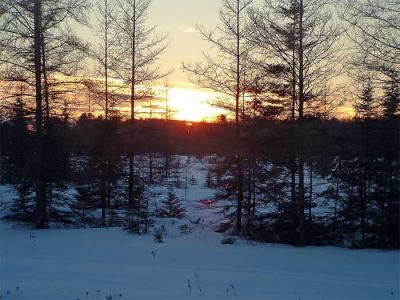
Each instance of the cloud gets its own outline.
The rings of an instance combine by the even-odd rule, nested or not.
[[[186,27],[184,30],[184,32],[189,33],[199,33],[199,30],[194,27]]]

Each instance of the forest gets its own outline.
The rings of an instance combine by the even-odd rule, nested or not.
[[[187,167],[195,160],[203,161],[207,174],[206,187],[215,191],[210,203],[216,208],[217,219],[212,225],[213,231],[253,241],[304,246],[336,246],[350,248],[399,249],[400,177],[399,147],[400,105],[400,2],[396,0],[281,0],[221,0],[218,24],[212,29],[199,24],[194,30],[207,45],[203,59],[195,62],[182,62],[181,66],[161,67],[164,52],[168,50],[168,38],[149,16],[152,0],[1,0],[0,9],[0,186],[13,188],[13,197],[0,196],[1,216],[7,221],[28,223],[36,229],[121,227],[131,233],[161,235],[156,223],[159,218],[183,218],[188,207],[175,191],[196,184],[196,175],[188,176]],[[193,85],[216,93],[210,105],[225,110],[211,122],[195,122],[176,119],[168,101],[157,93],[157,86],[168,88],[167,78],[177,69],[181,69]],[[94,43],[78,32],[84,26],[97,36]],[[168,188],[160,202],[155,190],[160,186]]]

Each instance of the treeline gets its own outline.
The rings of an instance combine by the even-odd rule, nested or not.
[[[126,188],[129,177],[129,123],[119,119],[108,120],[82,115],[77,122],[71,122],[68,117],[51,119],[45,141],[46,159],[43,163],[46,176],[46,224],[78,227],[125,226],[135,232],[148,232],[153,218],[159,216],[163,208],[157,206],[152,186],[169,186],[172,190],[188,184],[183,171],[187,162],[184,157],[208,158],[207,186],[216,190],[217,205],[221,207],[221,221],[214,226],[217,231],[236,231],[237,205],[237,184],[239,171],[235,154],[237,147],[241,148],[243,172],[243,199],[240,234],[251,239],[268,242],[298,244],[298,202],[292,199],[292,125],[290,121],[273,121],[255,120],[243,126],[240,146],[235,139],[235,126],[231,123],[190,123],[179,121],[152,120],[137,122],[137,138],[135,145],[135,200],[137,213],[133,216],[127,200]],[[301,136],[307,147],[303,147],[304,171],[304,227],[306,245],[335,245],[351,247],[399,248],[399,190],[400,186],[399,161],[399,118],[394,117],[389,119],[375,119],[346,121],[309,119],[303,123]],[[19,101],[10,120],[1,125],[1,184],[14,186],[16,197],[3,202],[1,209],[10,219],[35,223],[35,176],[34,155],[35,139],[30,124],[31,116]],[[296,180],[296,193],[299,184]]]

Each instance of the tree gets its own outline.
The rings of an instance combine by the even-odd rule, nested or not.
[[[3,203],[2,208],[6,213],[6,217],[16,220],[35,223],[36,219],[35,201],[34,194],[33,166],[32,162],[34,157],[30,152],[26,151],[32,143],[33,136],[28,130],[28,126],[31,115],[24,102],[22,97],[18,97],[12,107],[11,112],[10,121],[6,123],[7,129],[4,133],[4,141],[2,140],[2,151],[4,151],[4,157],[1,171],[4,182],[13,186],[16,192],[16,196],[12,201]]]
[[[253,28],[250,40],[256,47],[261,56],[261,65],[265,71],[271,69],[271,62],[275,65],[281,65],[285,71],[282,75],[286,81],[286,85],[291,87],[291,97],[292,143],[291,172],[292,200],[297,202],[298,220],[298,245],[305,244],[304,196],[305,192],[304,171],[304,163],[305,148],[302,128],[307,111],[307,103],[315,100],[323,95],[328,82],[337,76],[340,72],[337,46],[341,32],[330,9],[329,1],[323,0],[287,0],[283,1],[265,0],[262,8],[253,10],[249,13]],[[298,182],[296,191],[296,175],[297,171]],[[297,117],[298,123],[297,127],[294,122]]]
[[[47,205],[45,195],[46,189],[43,174],[42,160],[44,159],[43,150],[42,123],[43,118],[42,109],[42,84],[41,80],[42,70],[42,53],[41,55],[42,47],[41,18],[41,0],[35,0],[34,5],[34,54],[35,86],[36,112],[35,112],[37,140],[36,159],[36,187],[36,225],[37,229],[42,229],[47,227]]]
[[[384,88],[384,94],[382,106],[383,106],[383,111],[384,117],[388,119],[392,118],[397,115],[398,115],[400,107],[400,85],[398,77],[398,74],[394,72],[393,71],[391,75],[385,83]]]
[[[118,98],[123,98],[118,93],[121,88],[118,84],[113,83],[110,79],[118,75],[115,71],[115,60],[117,39],[116,26],[114,22],[116,15],[116,5],[114,0],[102,0],[97,3],[96,8],[96,17],[97,23],[94,25],[97,33],[98,39],[93,55],[97,64],[96,73],[100,74],[101,78],[100,82],[93,80],[87,87],[89,88],[89,92],[94,94],[95,100],[100,107],[104,114],[105,119],[108,120],[117,114]]]
[[[56,79],[56,76],[61,75],[67,78],[75,73],[82,58],[85,47],[73,32],[68,25],[68,21],[74,21],[83,22],[85,10],[88,6],[86,1],[70,0],[57,1],[53,0],[44,1],[36,0],[32,2],[7,0],[2,3],[4,11],[0,24],[1,46],[3,53],[0,59],[4,66],[2,80],[12,83],[6,97],[13,97],[15,93],[14,83],[23,84],[27,87],[25,97],[30,98],[31,94],[35,94],[35,129],[36,135],[35,148],[36,152],[35,161],[37,228],[43,228],[47,226],[47,215],[48,209],[47,205],[50,199],[46,199],[46,179],[44,175],[46,167],[46,146],[47,132],[51,108],[54,113],[62,113],[64,100],[59,104],[55,101],[70,91],[68,86],[72,81]]]
[[[257,60],[264,70],[268,70],[272,62],[285,67],[286,72],[283,76],[291,87],[292,106],[292,116],[297,109],[296,114],[300,120],[305,116],[305,103],[316,98],[324,92],[325,84],[340,74],[338,44],[341,31],[330,8],[330,2],[325,0],[287,0],[283,1],[265,0],[263,6],[259,9],[253,9],[250,13],[250,18],[252,22],[252,34],[249,39],[256,45],[257,52],[262,56]]]
[[[378,114],[376,110],[377,108],[376,100],[374,96],[374,90],[373,88],[371,79],[367,79],[366,83],[363,85],[362,90],[354,107],[356,111],[357,115],[358,118],[365,119],[371,119]]]
[[[223,0],[222,8],[219,13],[220,24],[214,31],[208,31],[199,25],[197,28],[204,39],[209,42],[216,55],[204,54],[205,63],[185,64],[183,66],[190,76],[189,79],[196,84],[204,88],[210,89],[228,98],[215,104],[234,112],[235,117],[237,146],[237,150],[235,167],[237,170],[235,178],[236,182],[236,212],[235,229],[237,233],[241,233],[242,229],[243,187],[243,158],[239,149],[241,97],[245,91],[245,79],[244,75],[248,66],[246,62],[251,49],[249,45],[246,41],[246,37],[249,32],[249,27],[246,18],[246,13],[253,1],[251,0]]]
[[[366,69],[373,70],[384,77],[387,77],[394,68],[398,73],[400,66],[400,2],[396,0],[378,1],[380,0],[343,0],[343,4],[341,14],[342,19],[349,25],[348,36],[352,42],[356,51],[356,58],[354,62],[358,70]]]
[[[87,46],[70,27],[70,22],[77,22],[85,25],[85,12],[89,6],[87,1],[67,0],[56,1],[50,0],[41,2],[41,22],[40,26],[41,52],[41,73],[43,105],[43,118],[45,122],[53,115],[60,114],[65,94],[74,92],[71,87],[77,85],[77,80],[70,78],[78,72],[81,68],[82,59],[86,56]],[[34,6],[25,1],[5,0],[4,5],[5,12],[0,25],[0,30],[2,37],[1,46],[3,50],[3,54],[0,60],[5,65],[2,80],[14,85],[23,83],[32,91],[34,87],[34,50],[33,46],[34,33]],[[7,94],[12,96],[16,89],[12,87]]]
[[[156,63],[159,58],[166,48],[165,39],[165,35],[156,36],[156,26],[147,26],[147,15],[151,4],[151,0],[121,0],[117,2],[119,9],[114,20],[118,34],[117,39],[120,46],[116,53],[117,58],[116,63],[116,68],[118,71],[118,77],[122,79],[130,90],[130,114],[129,119],[130,129],[129,154],[129,169],[128,198],[129,208],[134,210],[136,206],[141,206],[134,201],[134,148],[133,150],[135,135],[134,124],[136,115],[135,106],[136,101],[145,96],[142,90],[137,89],[139,85],[145,85],[161,78],[167,74],[160,72]]]
[[[163,218],[183,218],[185,215],[185,210],[182,205],[181,201],[176,195],[174,191],[173,185],[169,185],[168,187],[166,199],[163,200],[159,211],[159,216]]]
[[[81,206],[77,201],[72,202],[73,210],[79,215],[88,217],[89,210],[90,206],[101,211],[100,215],[96,220],[95,224],[104,227],[116,225],[121,225],[121,220],[116,212],[123,207],[121,198],[124,196],[123,189],[123,182],[122,158],[123,148],[119,133],[121,122],[119,119],[115,119],[105,120],[101,118],[95,118],[82,116],[77,122],[73,129],[74,140],[79,151],[80,162],[74,167],[74,182],[77,188],[78,192],[75,200],[80,199],[84,201]],[[86,216],[82,212],[82,205],[84,209],[85,201],[87,205]]]
[[[205,63],[183,64],[184,69],[189,75],[189,79],[194,83],[204,88],[210,89],[229,98],[215,104],[234,112],[236,125],[239,126],[241,106],[240,100],[245,84],[244,75],[246,71],[246,58],[249,54],[250,49],[249,45],[246,41],[246,37],[249,33],[249,25],[246,18],[246,13],[248,9],[253,1],[249,0],[224,0],[219,15],[220,24],[215,30],[209,31],[200,25],[196,27],[203,39],[210,43],[213,54],[204,54]]]

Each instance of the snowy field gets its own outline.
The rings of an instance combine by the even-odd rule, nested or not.
[[[188,210],[187,218],[182,220],[157,220],[157,226],[164,225],[167,232],[163,243],[154,243],[152,234],[141,236],[130,235],[119,228],[101,229],[56,229],[37,231],[18,225],[4,222],[0,222],[0,252],[1,256],[0,299],[71,300],[97,299],[102,300],[128,299],[133,300],[186,300],[197,299],[212,300],[221,299],[266,300],[390,300],[399,299],[399,251],[353,250],[329,247],[297,248],[283,245],[261,244],[239,240],[232,245],[221,245],[222,235],[212,231],[215,210],[204,206],[199,201],[212,196],[213,191],[204,187],[205,173],[200,164],[195,164],[191,170],[199,182],[188,189],[178,191]],[[191,233],[181,233],[180,226],[186,224],[191,228]],[[11,193],[4,186],[2,197]],[[200,218],[201,222],[195,225],[194,222]]]

